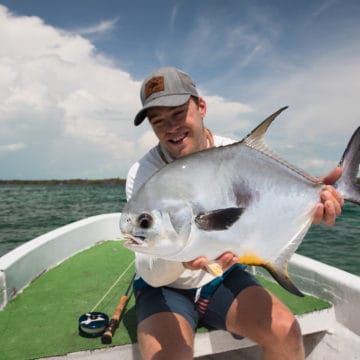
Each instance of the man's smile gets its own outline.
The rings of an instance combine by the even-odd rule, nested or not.
[[[170,143],[174,144],[178,144],[182,143],[184,139],[188,136],[188,133],[187,133],[180,135],[176,137],[174,137],[168,140]]]

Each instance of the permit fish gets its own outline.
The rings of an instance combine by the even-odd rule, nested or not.
[[[288,261],[299,246],[310,226],[315,208],[319,201],[319,195],[325,186],[321,181],[276,155],[268,147],[264,141],[264,136],[271,123],[286,108],[285,106],[267,118],[242,140],[230,145],[208,149],[179,158],[158,171],[136,192],[125,206],[120,219],[120,229],[126,241],[125,246],[134,251],[178,262],[190,261],[199,256],[205,256],[214,264],[216,258],[226,251],[235,253],[240,263],[265,267],[280,285],[295,295],[303,296],[302,292],[292,283],[287,271]],[[340,162],[343,173],[337,184],[338,190],[346,200],[360,204],[360,188],[356,181],[360,159],[360,126],[351,138]]]

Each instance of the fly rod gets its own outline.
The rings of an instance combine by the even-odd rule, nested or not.
[[[119,325],[121,318],[123,312],[130,297],[129,296],[134,280],[136,274],[134,274],[126,291],[124,295],[122,295],[113,315],[109,322],[109,323],[104,332],[102,335],[101,340],[103,344],[111,344],[112,342],[112,338],[116,330]]]

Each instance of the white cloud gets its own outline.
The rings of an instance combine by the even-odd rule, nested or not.
[[[315,5],[315,9],[312,14],[313,17],[318,17],[320,16],[335,4],[339,1],[337,0],[325,0],[327,1],[319,2],[321,3]]]
[[[140,83],[131,79],[129,74],[113,66],[110,60],[98,54],[90,41],[80,36],[49,26],[37,17],[16,16],[0,5],[0,18],[3,29],[0,36],[0,73],[2,80],[0,86],[0,118],[1,124],[0,143],[3,151],[26,149],[28,155],[37,165],[39,170],[29,168],[29,171],[39,171],[39,174],[26,174],[26,166],[21,165],[21,159],[16,158],[18,164],[12,167],[12,171],[17,168],[19,172],[6,175],[12,178],[19,176],[41,178],[94,176],[98,177],[125,176],[129,166],[157,141],[146,123],[139,127],[133,127],[133,117],[139,107],[139,93]],[[246,106],[210,95],[207,99],[211,112],[207,120],[213,129],[230,133],[235,126],[231,119],[241,120],[241,114],[250,110]],[[217,118],[223,113],[227,114],[226,122],[221,123]],[[8,144],[23,144],[11,148]],[[7,162],[13,161],[9,156]]]
[[[253,110],[250,106],[239,102],[234,102],[228,101],[222,97],[215,95],[207,95],[204,90],[199,92],[203,94],[207,104],[207,114],[205,118],[205,123],[207,127],[211,129],[211,131],[217,134],[221,134],[228,137],[241,136],[240,134],[249,130],[250,123],[247,118],[247,114],[251,113]]]
[[[358,95],[360,91],[360,52],[353,51],[352,47],[339,52],[329,52],[325,55],[314,59],[306,66],[302,68],[293,69],[293,73],[284,77],[257,84],[259,95],[258,104],[260,109],[273,109],[285,105],[290,105],[289,109],[281,115],[280,119],[274,124],[277,132],[281,132],[284,142],[293,144],[293,146],[304,144],[312,146],[312,150],[325,146],[332,150],[331,157],[337,160],[340,155],[352,133],[360,125],[360,114],[358,104]]]
[[[106,20],[100,21],[99,23],[88,27],[80,28],[74,30],[74,32],[83,35],[89,35],[100,34],[108,32],[113,30],[118,22],[118,18],[114,18],[116,19]]]
[[[31,17],[23,16],[21,17],[12,15],[4,6],[0,5],[0,19],[2,30],[0,33],[0,41],[2,46],[0,48],[0,56],[3,58],[9,58],[20,61],[24,59],[30,60],[35,57],[38,58],[45,56],[57,57],[63,61],[70,62],[87,60],[94,48],[90,42],[79,36],[70,34],[45,24],[40,18],[32,16]]]
[[[22,143],[13,143],[15,144],[0,145],[0,153],[3,152],[15,152],[23,149],[26,148],[26,145]]]
[[[172,7],[171,12],[169,18],[169,23],[170,31],[174,31],[178,13],[180,5],[181,4],[177,3]]]
[[[133,155],[133,148],[124,146],[130,141],[132,132],[131,117],[139,106],[138,94],[140,84],[132,80],[128,73],[112,67],[111,62],[97,54],[93,45],[87,39],[51,27],[36,17],[14,16],[4,7],[0,5],[0,20],[2,24],[0,39],[0,74],[2,80],[0,86],[0,120],[1,124],[0,143],[3,149],[10,149],[7,143],[22,144],[29,152],[33,151],[35,145],[42,144],[44,148],[44,155],[52,152],[55,145],[63,142],[76,147],[80,143],[83,150],[87,148],[97,148],[106,155],[108,163],[113,165],[112,176],[125,174]],[[54,154],[60,168],[66,169],[66,160]],[[60,176],[56,174],[39,174],[39,177]],[[78,174],[68,174],[68,176],[81,176],[81,163]],[[36,161],[46,161],[40,158]],[[108,176],[110,171],[103,176]]]

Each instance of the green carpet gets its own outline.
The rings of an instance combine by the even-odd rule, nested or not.
[[[134,298],[131,297],[120,325],[115,334],[111,345],[102,345],[100,338],[84,338],[78,335],[78,320],[81,315],[92,310],[104,312],[111,317],[120,298],[126,290],[134,271],[133,265],[130,270],[126,272],[119,282],[99,306],[93,309],[106,292],[132,262],[134,254],[122,246],[122,242],[112,241],[106,241],[80,253],[47,272],[36,280],[0,312],[0,359],[13,360],[33,359],[41,357],[61,355],[73,352],[131,343],[136,341],[136,324],[134,308]],[[312,297],[299,298],[288,293],[277,285],[261,278],[261,282],[285,302],[295,314],[304,313],[330,306],[330,304]]]

